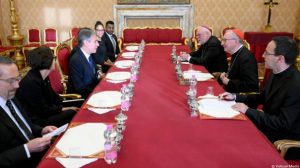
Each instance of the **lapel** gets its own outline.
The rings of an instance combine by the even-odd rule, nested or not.
[[[25,142],[27,142],[27,140],[16,125],[13,121],[4,110],[1,106],[0,108],[0,121],[1,119],[3,124],[4,123],[9,128],[21,139]],[[21,111],[20,108],[19,111]],[[27,119],[26,117],[25,119]],[[23,113],[22,114],[23,116]]]
[[[114,48],[113,45],[109,36],[105,31],[105,35],[107,39],[109,46],[109,47],[113,52]]]
[[[80,57],[81,61],[79,62],[82,62],[84,67],[91,70],[92,71],[88,71],[92,73],[89,74],[95,74],[93,72],[97,71],[94,69],[93,70],[89,63],[84,54],[81,50],[80,48],[79,53],[80,51]],[[96,66],[93,60],[93,66],[96,67]],[[91,58],[91,55],[90,56]]]
[[[271,76],[267,85],[266,92],[266,102],[280,90],[280,88],[282,88],[287,82],[288,84],[288,80],[291,76],[293,71],[291,72],[290,72],[286,75],[284,77],[280,83],[279,83],[274,86],[272,86],[272,90],[270,90],[270,86],[272,85],[274,75],[272,73],[272,76]]]

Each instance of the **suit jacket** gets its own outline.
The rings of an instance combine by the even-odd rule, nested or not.
[[[271,75],[270,79],[269,79],[265,89],[261,93],[257,95],[253,95],[243,96],[241,95],[237,96],[237,101],[244,102],[254,109],[259,104],[263,104],[263,112],[258,111],[250,108],[246,111],[246,114],[254,123],[272,142],[281,139],[293,139],[300,140],[300,75],[298,71],[292,66],[280,74],[283,75],[278,82],[272,84],[272,89],[270,88],[274,75]]]
[[[112,35],[116,42],[116,52],[114,52],[114,48],[109,36],[107,36],[109,35],[105,32],[103,36],[102,35],[102,40],[105,44],[108,58],[109,58],[113,63],[116,59],[115,55],[120,53],[120,49],[119,48],[117,39],[116,35],[112,34],[114,35]]]
[[[0,136],[1,134],[0,143],[0,167],[17,167],[15,168],[24,167],[35,167],[40,159],[41,159],[41,153],[35,153],[31,154],[31,158],[27,158],[27,156],[23,145],[27,143],[28,141],[27,140],[20,131],[19,129],[12,120],[7,114],[1,106],[0,108]],[[32,124],[20,104],[16,97],[13,101],[26,121],[30,127],[35,138],[36,137],[40,137],[41,135],[42,128],[36,125]]]
[[[93,91],[94,87],[98,84],[99,80],[97,78],[97,72],[96,65],[93,61],[94,67],[94,69],[91,68],[89,63],[88,61],[81,50],[82,49],[77,49],[70,59],[69,64],[69,71],[68,92],[71,93],[76,93],[80,94],[85,98]]]
[[[231,64],[227,73],[230,80],[228,84],[224,86],[224,89],[229,92],[235,93],[244,92],[256,92],[259,90],[258,81],[258,75],[257,64],[256,60],[254,56],[247,48],[243,47],[231,56]]]
[[[41,75],[39,71],[35,69],[31,69],[27,74],[21,81],[18,89],[16,93],[16,97],[20,100],[22,100],[22,104],[24,108],[28,111],[28,114],[32,122],[37,124],[37,122],[43,121],[54,115],[59,115],[62,111],[62,100],[53,90],[51,86],[50,81],[48,77],[44,80]],[[51,125],[56,125],[55,123],[51,123]]]
[[[189,61],[190,63],[194,64],[203,65],[210,73],[215,72],[226,72],[228,68],[226,53],[225,54],[224,49],[220,42],[215,36],[211,36],[206,43],[200,46],[200,47],[197,51],[190,53],[191,57]]]
[[[110,66],[105,65],[104,62],[108,60],[106,48],[104,41],[98,41],[99,45],[97,49],[96,53],[92,54],[92,56],[96,64],[98,64],[102,66],[102,72],[106,73],[108,71],[109,67]]]

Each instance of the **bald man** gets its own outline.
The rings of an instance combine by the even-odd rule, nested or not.
[[[206,26],[198,26],[196,30],[196,37],[199,44],[200,44],[200,48],[196,51],[189,54],[183,53],[185,54],[181,54],[181,57],[183,61],[187,61],[192,64],[201,65],[205,67],[210,73],[217,72],[226,72],[228,67],[227,62],[226,53],[225,53],[220,41],[214,36],[212,34],[211,30]]]

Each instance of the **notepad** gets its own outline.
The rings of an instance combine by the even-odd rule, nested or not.
[[[61,133],[65,131],[68,126],[68,124],[66,124],[62,126],[51,132],[44,135],[42,136],[45,137],[51,137],[60,135]]]

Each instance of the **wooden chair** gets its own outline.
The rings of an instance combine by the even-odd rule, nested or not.
[[[70,32],[70,38],[77,38],[78,32],[80,31],[80,27],[73,27],[72,29],[71,27],[69,34]]]
[[[279,151],[281,156],[284,158],[288,150],[288,149],[293,148],[300,148],[300,141],[294,140],[282,139],[284,140],[278,140],[274,142],[274,145],[278,151]],[[300,164],[300,160],[295,160],[297,161],[293,161],[292,164]]]
[[[37,47],[41,45],[41,39],[40,30],[37,28],[30,28],[32,29],[28,29],[27,32],[27,44],[23,46],[26,47]]]
[[[77,94],[66,94],[67,92],[67,80],[63,74],[60,68],[60,66],[57,59],[56,61],[55,59],[55,69],[50,72],[49,77],[50,82],[51,86],[56,93],[61,97],[63,98],[63,103],[76,102],[81,102],[80,104],[85,100],[81,98],[81,95]]]
[[[44,30],[44,45],[49,47],[49,48],[53,49],[57,46],[58,40],[58,34],[56,29],[54,28],[47,28],[45,29]]]
[[[71,49],[69,45],[65,43],[60,43],[54,50],[55,55],[57,56],[57,60],[59,64],[62,73],[67,79],[69,72],[69,58],[71,53]]]

